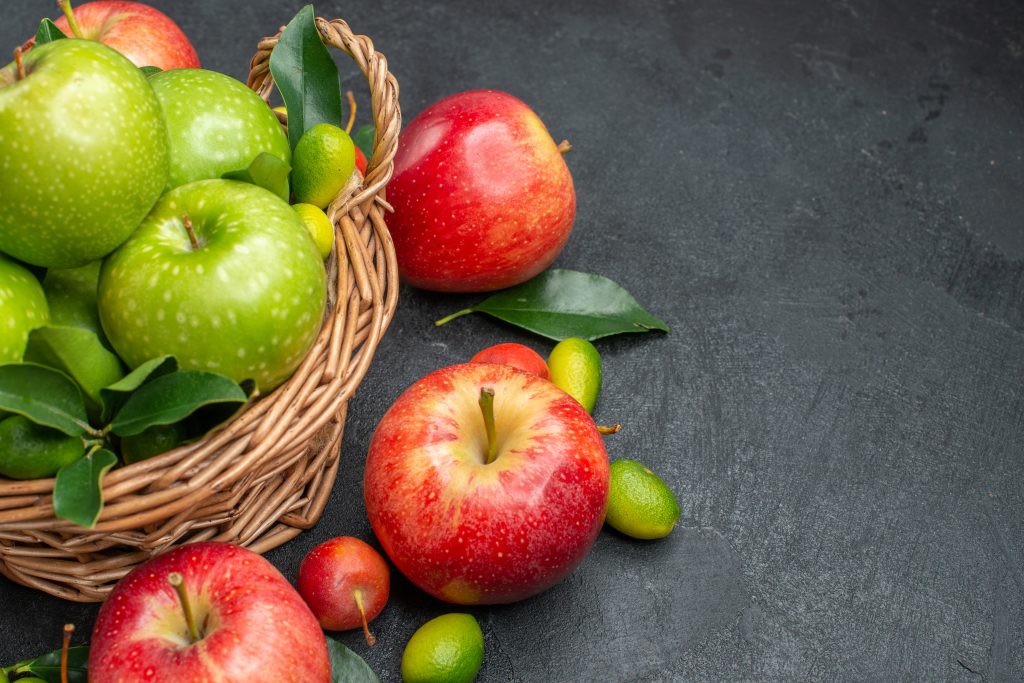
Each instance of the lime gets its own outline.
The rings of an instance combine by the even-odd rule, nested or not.
[[[126,464],[135,463],[168,451],[180,444],[187,436],[184,426],[180,423],[165,425],[154,425],[135,435],[124,437],[121,441],[121,454]]]
[[[647,540],[661,538],[671,532],[681,512],[674,494],[658,476],[640,462],[628,459],[617,459],[610,464],[609,500],[605,521],[615,529],[631,537]]]
[[[552,350],[547,361],[551,381],[557,386],[577,400],[588,412],[592,412],[600,391],[602,380],[601,360],[598,351],[590,342],[580,338],[569,337],[559,342]]]
[[[319,207],[306,203],[299,203],[292,206],[301,218],[303,223],[312,236],[323,259],[328,258],[334,243],[335,236],[334,227],[327,215]]]
[[[305,131],[294,149],[292,160],[292,185],[296,202],[312,204],[321,209],[328,206],[348,180],[355,168],[354,142],[345,131],[331,124],[319,123]]]
[[[51,477],[62,467],[78,460],[84,453],[84,444],[81,438],[69,436],[49,427],[38,425],[21,415],[12,415],[0,421],[0,475],[15,479],[33,479]]]
[[[419,628],[410,639],[403,654],[401,666],[402,677],[406,683],[469,683],[474,680],[482,664],[484,645],[482,632],[475,618],[471,615],[463,613],[450,613],[432,619]]]

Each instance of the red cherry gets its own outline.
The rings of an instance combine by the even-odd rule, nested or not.
[[[533,350],[524,345],[516,343],[502,343],[487,348],[479,352],[469,360],[474,363],[493,363],[513,367],[535,375],[544,379],[549,379],[549,369],[543,357]]]

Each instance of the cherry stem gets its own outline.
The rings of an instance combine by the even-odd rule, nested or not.
[[[201,638],[197,624],[196,624],[189,597],[184,584],[183,576],[177,572],[173,572],[168,575],[167,580],[177,593],[185,618],[189,633],[193,643],[198,642]]]
[[[70,0],[58,0],[57,4],[67,19],[70,28],[75,38],[83,38],[84,35],[75,17]]]
[[[485,464],[490,464],[497,458],[497,444],[495,424],[493,407],[494,395],[493,389],[487,388],[482,388],[480,394],[479,403],[483,416],[484,423],[487,436],[487,448],[485,460]]]
[[[345,92],[345,96],[349,105],[350,109],[348,121],[345,130],[346,134],[350,134],[354,123],[357,109],[357,105],[351,89]]]
[[[22,80],[26,77],[26,73],[22,55],[22,48],[17,46],[14,50],[14,60],[16,64],[16,78],[18,81]]]
[[[61,683],[68,683],[68,660],[70,644],[72,636],[75,630],[74,624],[69,623],[64,625],[63,630],[63,638],[60,661],[60,677]]]
[[[558,151],[563,155],[564,155],[571,151],[573,148],[569,141],[564,139],[557,147]]]
[[[474,312],[474,309],[468,308],[455,312],[434,322],[435,326],[441,326],[454,319],[461,316]]]
[[[188,215],[183,213],[182,219],[184,227],[187,233],[194,251],[200,249],[199,241],[193,225]]]
[[[372,647],[377,641],[374,635],[370,632],[367,621],[362,598],[362,592],[359,588],[353,591],[353,595],[362,619],[362,627],[367,644]]]
[[[603,435],[607,435],[616,433],[621,430],[621,424],[614,424],[609,426],[597,425],[597,429],[599,433]]]

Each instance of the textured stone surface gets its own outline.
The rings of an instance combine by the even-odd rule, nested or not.
[[[515,606],[477,610],[488,646],[480,681],[887,680],[1019,680],[1024,678],[1024,281],[1024,115],[1024,10],[1015,2],[946,1],[887,4],[864,0],[762,3],[724,2],[408,3],[318,3],[321,16],[342,16],[386,53],[399,80],[406,120],[442,96],[478,86],[505,89],[531,104],[556,136],[570,138],[579,212],[575,231],[557,265],[602,273],[619,281],[672,326],[672,334],[604,339],[605,387],[595,414],[599,422],[624,422],[624,430],[606,441],[611,455],[642,459],[674,486],[683,504],[683,527],[661,543],[638,543],[605,531],[579,571],[551,592]],[[374,426],[390,402],[416,378],[500,341],[521,341],[547,353],[545,343],[484,317],[464,317],[436,330],[431,321],[480,298],[434,295],[403,289],[397,317],[348,416],[343,470],[320,525],[268,557],[292,579],[304,552],[338,533],[371,538],[361,499],[362,461]],[[192,38],[205,65],[243,78],[255,41],[291,18],[299,3],[245,2],[153,2],[171,13]],[[69,605],[0,581],[0,662],[56,647],[62,623],[73,620],[86,632],[96,607]],[[341,636],[387,681],[397,681],[403,644],[421,622],[450,609],[429,599],[396,575],[392,601],[374,624],[381,643],[369,651],[357,632]],[[52,7],[50,0],[35,0],[4,9],[0,43],[12,49]],[[348,69],[343,84],[358,88],[358,77]]]

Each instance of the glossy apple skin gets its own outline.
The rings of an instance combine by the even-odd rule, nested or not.
[[[31,271],[0,253],[0,331],[0,363],[21,362],[30,331],[46,324],[50,320],[48,303],[41,285]],[[0,418],[5,414],[0,410]]]
[[[299,594],[267,560],[246,549],[229,544],[206,542],[183,546],[139,565],[118,583],[101,608],[91,636],[88,666],[90,683],[181,683],[185,681],[208,681],[253,683],[291,681],[329,682],[332,678],[324,633]],[[198,624],[207,620],[206,634],[199,642],[190,643],[179,598],[167,579],[173,571],[182,574]]]
[[[519,99],[497,90],[469,91],[443,99],[422,112],[401,133],[388,198],[395,210],[388,223],[395,244],[401,278],[413,286],[430,290],[458,292],[488,291],[512,286],[533,277],[553,262],[567,241],[575,218],[576,202],[572,177],[559,149],[537,115]]]
[[[103,262],[98,285],[98,311],[104,331],[119,356],[132,368],[163,354],[175,356],[181,368],[218,372],[239,382],[252,378],[264,394],[288,378],[306,355],[320,330],[326,303],[326,273],[317,247],[295,210],[280,198],[259,186],[232,180],[204,180],[184,185],[164,194],[130,239]],[[194,250],[183,225],[183,215],[189,215],[201,246]]]
[[[599,533],[606,509],[609,477],[608,457],[594,422],[576,401],[547,381],[508,366],[471,362],[434,371],[409,387],[384,415],[375,432],[368,452],[364,482],[365,503],[371,525],[391,561],[418,587],[439,599],[461,604],[509,603],[539,593],[564,578],[581,562]],[[485,465],[486,434],[478,401],[482,387],[494,389],[494,411],[499,452],[494,462]]]
[[[367,623],[377,617],[386,605],[390,589],[390,577],[387,563],[375,549],[357,537],[335,537],[318,545],[306,555],[299,567],[297,585],[299,592],[323,628],[336,631],[353,629],[362,627],[362,619],[352,591],[361,591]]]
[[[535,375],[544,379],[549,379],[550,373],[545,359],[532,349],[524,345],[516,343],[502,343],[487,348],[479,352],[471,358],[470,362],[494,363],[513,367]]]
[[[143,3],[132,2],[98,0],[74,6],[74,14],[85,38],[98,41],[120,52],[138,67],[155,66],[164,71],[179,68],[198,68],[200,64],[196,51],[179,26],[165,14]],[[62,16],[54,22],[68,36],[73,35],[66,18]]]
[[[46,267],[74,267],[102,258],[124,241],[147,214],[167,183],[169,164],[167,131],[157,98],[142,72],[117,52],[93,40],[58,40],[32,49],[23,57],[28,77],[16,82],[11,65],[0,71],[0,250],[23,261]]]

